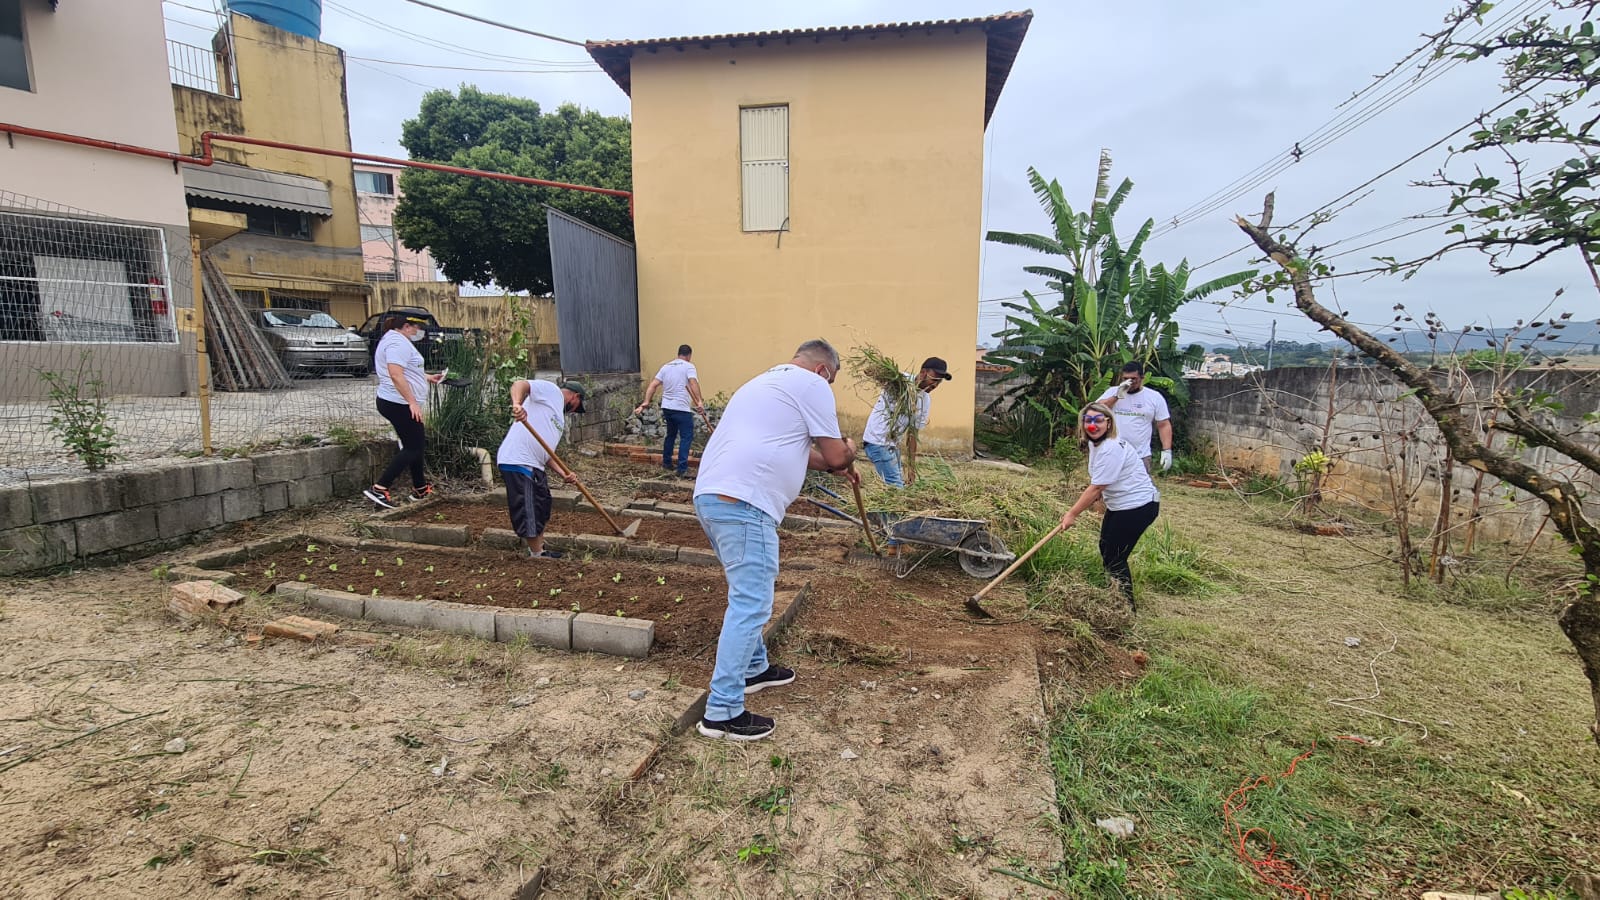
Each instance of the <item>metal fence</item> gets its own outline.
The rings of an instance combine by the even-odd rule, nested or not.
[[[589,374],[638,372],[640,368],[635,245],[552,208],[546,207],[563,368],[570,372]]]
[[[226,51],[218,51],[167,39],[167,52],[169,63],[169,78],[172,84],[225,96],[238,97],[238,88],[236,79],[232,77],[229,57]]]
[[[332,433],[383,433],[388,427],[374,412],[371,378],[298,379],[279,391],[215,392],[210,370],[202,373],[195,340],[193,255],[185,227],[121,221],[12,192],[0,191],[0,483],[85,471],[85,452],[98,453],[111,466],[137,466],[150,459],[201,454],[208,433],[212,451],[236,454],[257,446],[314,442]],[[201,383],[209,388],[202,404]]]

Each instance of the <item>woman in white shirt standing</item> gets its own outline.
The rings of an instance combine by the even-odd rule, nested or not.
[[[423,356],[413,344],[420,338],[425,320],[397,315],[384,319],[384,332],[375,351],[373,367],[377,375],[376,405],[378,412],[394,426],[401,448],[374,485],[363,492],[369,500],[384,508],[394,508],[399,504],[390,494],[390,486],[403,471],[409,469],[413,483],[412,500],[421,500],[432,494],[432,486],[425,482],[424,459],[426,444],[423,414],[430,383],[437,384],[445,378],[444,373],[425,375]]]
[[[1102,525],[1099,547],[1104,567],[1112,582],[1134,607],[1133,586],[1129,558],[1141,536],[1157,518],[1159,511],[1159,494],[1145,466],[1139,450],[1118,437],[1112,409],[1097,401],[1087,405],[1080,414],[1080,430],[1089,454],[1088,468],[1090,484],[1061,520],[1061,528],[1070,528],[1081,514],[1098,500],[1104,500],[1106,511]]]

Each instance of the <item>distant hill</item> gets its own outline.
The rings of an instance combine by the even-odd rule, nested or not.
[[[1600,322],[1573,319],[1566,322],[1564,328],[1552,330],[1547,322],[1540,328],[1527,327],[1520,330],[1512,345],[1513,350],[1531,349],[1550,356],[1581,354],[1600,354]],[[1500,328],[1475,331],[1469,328],[1461,331],[1440,332],[1435,340],[1430,340],[1426,332],[1414,329],[1397,332],[1390,330],[1377,331],[1377,337],[1404,353],[1425,353],[1433,350],[1469,352],[1499,345],[1506,335],[1517,329]],[[1317,346],[1327,348],[1344,345],[1342,341],[1302,342],[1278,341],[1278,348],[1292,347],[1298,351]],[[1201,342],[1208,352],[1238,348],[1237,342]],[[1252,355],[1267,353],[1265,344],[1252,343],[1245,346]],[[1532,340],[1539,333],[1549,336],[1540,340]]]

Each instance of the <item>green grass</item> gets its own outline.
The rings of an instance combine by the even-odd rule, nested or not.
[[[1277,774],[1315,742],[1316,750],[1291,776],[1254,791],[1240,824],[1264,829],[1314,896],[1416,896],[1426,890],[1527,892],[1529,897],[1571,897],[1570,876],[1600,870],[1600,775],[1596,774],[1585,683],[1569,648],[1549,616],[1538,614],[1539,584],[1560,584],[1572,566],[1558,551],[1534,555],[1520,570],[1530,586],[1504,584],[1505,559],[1482,555],[1443,588],[1401,592],[1396,576],[1371,553],[1388,537],[1368,535],[1369,550],[1255,521],[1230,495],[1178,490],[1163,498],[1162,522],[1140,543],[1146,582],[1132,641],[1151,651],[1152,665],[1139,681],[1085,695],[1062,684],[1050,685],[1049,753],[1058,791],[1064,860],[1056,870],[1030,873],[1073,897],[1279,898],[1292,895],[1264,885],[1238,861],[1221,821],[1223,798],[1249,778]],[[1376,672],[1382,696],[1355,705],[1425,725],[1429,729],[1329,704],[1327,699],[1367,696]],[[1134,838],[1119,841],[1092,824],[1120,814],[1138,823]],[[1170,580],[1158,570],[1168,563],[1189,574]],[[1338,738],[1351,733],[1374,739],[1367,746]]]
[[[1287,896],[1264,886],[1238,859],[1225,830],[1221,803],[1234,789],[1262,774],[1273,780],[1252,792],[1237,821],[1241,829],[1263,828],[1300,883],[1318,896],[1357,896],[1357,889],[1386,884],[1389,897],[1437,887],[1470,888],[1475,874],[1458,870],[1461,847],[1488,845],[1498,848],[1502,880],[1477,886],[1499,888],[1515,884],[1537,890],[1558,889],[1565,871],[1560,855],[1541,845],[1522,817],[1509,815],[1494,783],[1400,744],[1374,748],[1331,739],[1320,721],[1213,666],[1159,657],[1144,678],[1129,686],[1102,691],[1053,716],[1049,756],[1055,773],[1066,858],[1051,880],[1069,896],[1250,898]],[[1134,838],[1119,841],[1093,823],[1120,814],[1138,823]],[[1290,777],[1279,777],[1292,759],[1315,748]],[[1258,857],[1267,851],[1266,838],[1249,844]]]

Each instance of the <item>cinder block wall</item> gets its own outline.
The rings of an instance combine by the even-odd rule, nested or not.
[[[337,497],[354,496],[373,481],[393,451],[393,441],[381,441],[350,449],[334,446],[268,452],[250,458],[201,460],[0,487],[0,574],[14,574],[65,565],[95,557],[131,558],[180,545],[199,533],[275,511],[308,506]]]
[[[1332,379],[1327,368],[1294,367],[1264,372],[1243,379],[1190,380],[1191,404],[1176,413],[1189,434],[1211,442],[1224,465],[1294,481],[1293,464],[1307,452],[1319,448],[1332,408],[1330,454],[1335,460],[1332,477],[1325,483],[1334,500],[1390,509],[1390,464],[1398,464],[1399,434],[1414,433],[1408,452],[1411,483],[1422,482],[1411,505],[1419,527],[1430,524],[1439,509],[1444,442],[1420,405],[1382,369],[1340,368]],[[1509,387],[1514,392],[1525,387],[1552,394],[1562,408],[1551,424],[1563,434],[1581,430],[1595,447],[1597,430],[1583,418],[1600,407],[1600,392],[1592,388],[1593,373],[1562,370],[1517,372]],[[1545,516],[1543,504],[1486,476],[1481,496],[1479,533],[1491,540],[1528,541],[1538,530]],[[1572,480],[1588,491],[1590,516],[1600,515],[1600,479],[1550,450],[1535,448],[1522,451],[1522,460],[1554,475]],[[1466,521],[1476,472],[1459,464],[1453,469],[1452,516],[1455,522]],[[1488,372],[1474,375],[1474,389],[1483,397],[1493,390]],[[1495,447],[1509,446],[1509,435],[1496,436]],[[1391,451],[1383,450],[1384,436],[1388,435]]]

